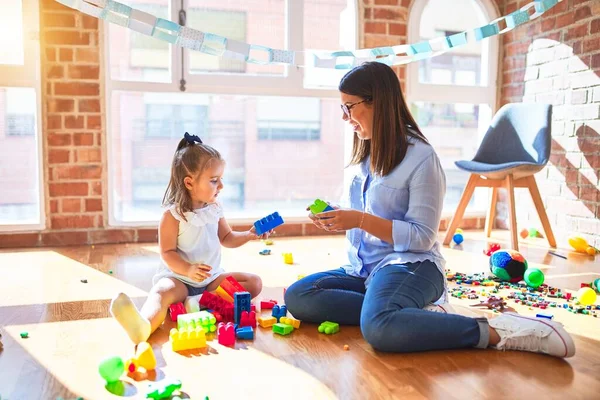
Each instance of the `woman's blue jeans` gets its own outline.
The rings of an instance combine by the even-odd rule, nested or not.
[[[444,277],[433,262],[424,261],[415,263],[386,266],[375,273],[366,291],[364,283],[365,279],[348,275],[342,268],[318,273],[306,277],[292,284],[286,291],[285,300],[288,309],[295,318],[308,322],[319,323],[326,321],[336,322],[342,325],[359,325],[366,341],[377,350],[389,352],[410,352],[477,347],[487,348],[489,340],[489,332],[486,318],[472,318],[454,314],[450,314],[421,310],[426,306],[440,298],[444,288]]]

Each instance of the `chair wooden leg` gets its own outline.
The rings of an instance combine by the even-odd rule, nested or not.
[[[493,228],[496,213],[496,209],[498,193],[498,188],[494,187],[493,186],[492,191],[491,199],[490,203],[486,218],[485,227],[486,235],[488,238],[491,236],[491,232]]]
[[[530,176],[526,178],[528,188],[535,206],[545,234],[549,244],[551,248],[556,248],[556,242],[547,214],[545,210],[544,205],[537,186],[534,176]]]
[[[518,240],[516,218],[515,200],[514,193],[514,182],[513,175],[509,174],[505,180],[505,186],[508,192],[508,207],[510,228],[511,240],[512,249],[518,251]]]
[[[443,244],[445,245],[449,245],[451,241],[455,231],[461,221],[467,206],[472,196],[478,180],[479,176],[475,174],[471,174],[456,210],[452,218],[444,239]]]

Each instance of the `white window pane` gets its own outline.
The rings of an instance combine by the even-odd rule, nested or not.
[[[304,0],[304,16],[303,37],[305,52],[329,52],[355,48],[356,13],[354,0],[332,0],[325,2],[318,0]],[[321,68],[306,68],[304,78],[304,86],[309,87],[337,88],[340,80],[349,71]]]
[[[0,64],[24,65],[23,25],[22,0],[2,1],[0,16]]]
[[[111,23],[106,25],[109,31],[109,42],[108,49],[110,60],[110,72],[113,80],[153,82],[171,82],[171,44],[144,34]],[[127,5],[133,8],[148,13],[157,17],[170,20],[169,0],[128,0]]]
[[[439,84],[451,84],[471,86],[486,85],[486,78],[482,73],[487,71],[487,65],[482,65],[482,60],[487,60],[486,54],[489,50],[488,41],[481,41],[467,44],[445,53],[419,62],[419,79],[420,83]],[[422,14],[419,29],[420,36],[419,40],[427,40],[440,37],[444,37],[480,26],[487,22],[477,0],[429,0]]]
[[[194,29],[223,36],[237,41],[280,49],[284,49],[286,32],[285,21],[285,0],[279,0],[189,0],[187,12],[187,26]],[[194,74],[215,72],[257,75],[283,75],[285,66],[280,65],[261,65],[219,57],[195,51],[185,50],[189,59],[190,73]],[[262,61],[266,55],[263,51],[257,52],[253,50],[249,56]]]
[[[13,225],[36,224],[40,223],[39,167],[38,140],[36,125],[36,96],[34,88],[0,88],[0,194],[0,225]]]
[[[417,123],[426,137],[436,150],[446,174],[447,184],[447,191],[444,202],[444,210],[453,212],[457,206],[470,174],[460,170],[455,166],[455,161],[462,160],[471,160],[475,154],[481,140],[491,121],[491,113],[487,105],[461,104],[439,104],[427,102],[412,102],[411,111]],[[476,191],[469,204],[470,210],[483,210],[487,205],[486,189]]]
[[[225,187],[219,196],[229,218],[256,218],[278,211],[284,216],[304,216],[306,206],[316,198],[338,200],[342,192],[344,164],[344,128],[339,109],[339,101],[335,99],[291,98],[168,93],[139,93],[114,91],[112,96],[111,157],[110,175],[112,191],[111,211],[115,220],[124,222],[158,221],[161,211],[161,202],[168,182],[172,158],[178,142],[186,131],[199,136],[204,141],[219,150],[227,162],[224,178]]]

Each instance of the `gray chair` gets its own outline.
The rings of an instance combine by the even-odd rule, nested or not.
[[[485,224],[486,236],[490,236],[494,221],[498,192],[498,188],[505,187],[508,192],[508,204],[512,249],[518,250],[514,189],[518,187],[528,188],[539,216],[546,237],[551,247],[556,247],[556,243],[535,179],[533,175],[543,169],[549,160],[551,148],[551,128],[552,106],[547,104],[515,103],[504,105],[496,114],[473,160],[463,160],[455,162],[458,168],[471,174],[445,237],[443,244],[448,246],[462,219],[466,208],[476,187],[488,187],[493,189]]]

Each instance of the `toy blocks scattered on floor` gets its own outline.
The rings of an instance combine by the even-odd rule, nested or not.
[[[276,318],[278,323],[279,321],[280,323],[280,318],[283,317],[285,317],[287,314],[287,307],[284,305],[275,305],[273,308],[272,312],[272,316]]]
[[[333,211],[334,209],[326,202],[320,199],[316,199],[313,204],[309,206],[311,213],[315,214],[328,211]]]
[[[177,321],[179,315],[184,314],[186,314],[186,310],[184,304],[182,303],[175,303],[177,304],[172,304],[169,308],[169,313],[172,321]]]
[[[241,317],[241,313],[244,311],[251,312],[251,296],[249,292],[239,292],[234,294],[234,323],[239,324]]]
[[[273,309],[274,306],[277,305],[277,301],[275,300],[271,300],[267,301],[261,301],[260,304],[260,308],[263,309]]]
[[[179,351],[206,347],[206,334],[202,326],[190,329],[186,328],[177,329],[173,327],[170,332],[170,340],[173,351]]]
[[[273,325],[273,332],[276,333],[280,335],[288,335],[294,330],[293,326],[282,323],[278,323]]]
[[[275,317],[269,316],[271,317],[259,317],[258,319],[258,323],[261,327],[266,328],[271,327],[275,324],[277,323],[277,319]]]
[[[293,258],[293,254],[291,253],[282,253],[283,258],[284,262],[284,263],[289,264],[294,264]]]
[[[233,321],[234,317],[233,308],[233,304],[229,303],[216,295],[207,291],[205,291],[200,298],[199,304],[204,307],[215,311],[219,313],[222,317],[223,321]]]
[[[238,339],[245,340],[253,340],[254,338],[254,331],[252,327],[249,326],[246,326],[236,329],[236,336]]]
[[[294,327],[294,329],[299,329],[301,321],[290,317],[288,317],[284,316],[280,318],[280,322],[284,324],[290,325]]]
[[[261,235],[283,224],[284,221],[277,211],[255,222],[254,225],[257,235]]]
[[[251,327],[255,329],[257,321],[256,320],[256,313],[253,311],[248,312],[246,311],[242,311],[240,318],[239,326],[242,327]]]
[[[218,330],[218,343],[225,346],[233,346],[235,343],[235,327],[233,323],[229,322],[227,324],[219,323]]]
[[[216,317],[212,314],[207,311],[200,311],[196,313],[184,314],[179,316],[177,321],[178,325],[178,329],[194,329],[198,327],[202,327],[206,333],[211,333],[216,331]]]
[[[324,321],[318,328],[318,332],[328,334],[334,334],[338,332],[339,332],[339,324],[337,323],[332,322],[328,321]]]

